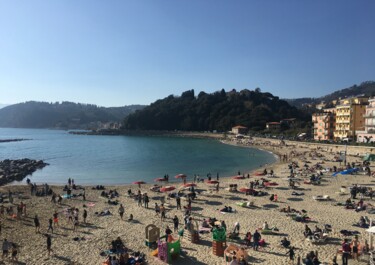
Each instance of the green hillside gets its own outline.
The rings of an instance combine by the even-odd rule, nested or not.
[[[127,116],[124,121],[124,128],[132,130],[175,130],[198,131],[214,130],[225,131],[238,124],[244,125],[254,130],[264,130],[266,122],[273,121],[279,121],[285,118],[296,118],[301,121],[308,121],[310,116],[294,107],[290,106],[287,102],[269,93],[263,93],[258,89],[251,91],[246,89],[241,91],[233,90],[227,93],[223,90],[210,94],[201,91],[196,97],[194,90],[186,91],[180,96],[175,96],[171,95],[155,102],[141,110]]]

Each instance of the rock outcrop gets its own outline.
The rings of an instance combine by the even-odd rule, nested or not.
[[[41,169],[48,165],[48,164],[41,160],[33,160],[24,158],[26,159],[12,160],[7,159],[0,162],[0,186],[14,181],[22,181],[25,177],[34,173],[37,169]]]

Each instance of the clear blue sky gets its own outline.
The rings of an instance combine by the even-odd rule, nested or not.
[[[0,0],[0,102],[9,104],[32,100],[56,102],[64,100],[110,106],[118,106],[132,104],[147,104],[171,94],[179,95],[186,90],[213,92],[222,89],[253,89],[257,87],[283,98],[291,98],[307,96],[315,97],[368,80],[375,80],[375,0],[354,1],[338,0],[235,0],[164,0],[104,1],[88,0],[36,1]]]

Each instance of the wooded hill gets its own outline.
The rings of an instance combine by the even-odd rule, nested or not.
[[[285,101],[269,93],[263,93],[258,89],[251,91],[246,89],[238,92],[234,90],[227,92],[223,90],[210,94],[201,91],[196,97],[193,89],[185,92],[180,96],[175,96],[171,95],[163,99],[158,100],[145,108],[127,116],[124,120],[124,129],[133,130],[174,130],[197,131],[204,131],[211,130],[226,131],[235,125],[241,125],[249,127],[252,130],[264,130],[266,122],[277,121],[288,118],[295,118],[300,121],[304,122],[308,121],[312,118],[303,111],[291,106]]]
[[[89,104],[84,104],[68,102],[56,103],[41,102],[29,101],[30,102],[21,103],[8,106],[0,109],[0,127],[23,128],[50,128],[73,129],[87,129],[95,123],[100,122],[104,123],[109,122],[120,122],[128,115],[136,110],[143,108],[145,106],[135,105],[120,107],[113,107],[107,108]]]
[[[348,88],[342,89],[334,92],[325,96],[324,96],[317,98],[305,98],[289,99],[285,99],[286,101],[292,105],[300,108],[301,107],[305,104],[317,104],[323,101],[327,103],[340,98],[346,98],[360,95],[364,95],[370,97],[375,96],[375,82],[373,81],[367,81],[365,82],[364,82],[359,85],[354,85]]]

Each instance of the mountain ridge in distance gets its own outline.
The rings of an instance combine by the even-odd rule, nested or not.
[[[132,105],[120,107],[100,107],[96,105],[76,103],[64,101],[60,103],[58,102],[53,103],[32,101],[28,101],[26,102],[10,105],[0,109],[0,127],[19,128],[45,128],[68,129],[88,129],[95,128],[95,124],[113,122],[120,122],[129,114],[143,108],[143,105]]]
[[[370,97],[375,96],[375,81],[366,81],[358,85],[354,85],[350,87],[338,90],[324,96],[319,97],[315,98],[308,98],[310,97],[291,99],[283,99],[291,105],[295,106],[300,108],[307,104],[317,104],[323,101],[327,103],[340,98],[344,98],[356,96],[363,95]]]

